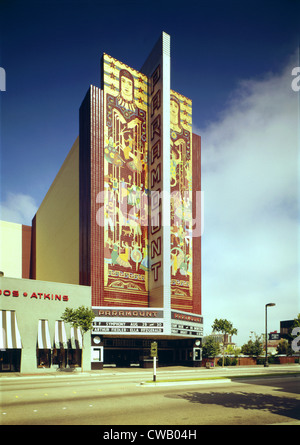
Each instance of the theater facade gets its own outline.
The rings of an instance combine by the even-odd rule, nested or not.
[[[192,132],[192,100],[171,89],[170,36],[163,32],[143,66],[137,70],[107,54],[102,55],[101,87],[91,85],[79,109],[79,135],[33,219],[31,246],[31,279],[91,288],[90,304],[95,314],[91,342],[91,369],[101,369],[103,365],[130,366],[151,366],[150,348],[153,341],[158,343],[158,363],[166,365],[178,364],[199,365],[201,361],[201,344],[203,333],[203,320],[201,302],[201,236],[202,232],[201,157],[201,139]]]

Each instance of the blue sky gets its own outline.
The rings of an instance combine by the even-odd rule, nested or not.
[[[294,318],[299,312],[299,290],[298,225],[299,215],[298,146],[299,94],[291,89],[291,69],[299,64],[299,31],[300,3],[296,0],[274,1],[154,1],[131,1],[51,0],[28,1],[0,0],[0,66],[6,70],[6,92],[0,92],[1,168],[1,218],[20,223],[29,224],[78,134],[78,109],[90,84],[100,86],[100,63],[102,52],[107,53],[136,69],[140,68],[163,30],[171,35],[171,88],[193,100],[193,128],[202,138],[202,186],[205,198],[205,226],[203,238],[203,313],[207,335],[215,318],[228,318],[239,331],[236,341],[240,344],[248,340],[251,331],[261,334],[264,329],[264,305],[273,299],[277,305],[269,310],[270,330],[279,330],[279,320]]]

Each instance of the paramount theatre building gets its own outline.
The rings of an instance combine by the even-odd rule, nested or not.
[[[201,305],[201,187],[200,137],[192,133],[192,101],[181,94],[170,89],[170,37],[163,33],[142,68],[138,71],[104,53],[102,59],[101,88],[90,86],[79,110],[79,135],[70,151],[33,220],[31,238],[31,279],[74,286],[75,295],[80,294],[79,288],[90,289],[90,303],[95,314],[90,346],[90,369],[100,369],[105,365],[127,366],[132,365],[148,366],[151,362],[150,351],[151,342],[156,340],[158,347],[158,365],[184,364],[196,365],[201,363],[201,339],[203,335],[203,321]],[[87,305],[87,299],[74,298],[75,303]]]

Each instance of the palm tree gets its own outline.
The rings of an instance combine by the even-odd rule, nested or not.
[[[212,326],[213,331],[217,332],[221,332],[223,335],[223,353],[222,366],[224,366],[224,359],[225,349],[224,345],[225,341],[225,335],[236,335],[237,333],[237,329],[233,328],[233,324],[229,321],[225,319],[215,319],[215,320]]]

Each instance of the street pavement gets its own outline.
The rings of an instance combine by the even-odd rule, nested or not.
[[[149,426],[146,434],[152,434],[148,439],[153,439],[155,425],[173,428],[178,426],[217,425],[300,425],[300,365],[270,365],[269,369],[262,366],[242,367],[231,367],[207,369],[203,368],[164,367],[157,369],[157,380],[153,383],[153,370],[137,368],[107,368],[97,371],[53,372],[42,375],[22,375],[18,373],[0,374],[1,401],[0,424],[5,425],[102,425],[98,438],[106,438],[104,434],[114,434],[114,430],[108,430],[106,426],[136,425]]]

